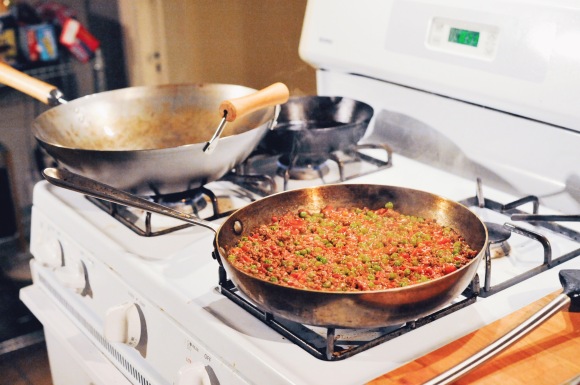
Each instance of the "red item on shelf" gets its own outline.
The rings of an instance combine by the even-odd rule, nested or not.
[[[78,60],[82,62],[86,62],[94,56],[94,52],[100,47],[100,42],[91,34],[86,30],[78,20],[71,18],[67,18],[62,25],[62,31],[60,37],[60,43],[67,48],[72,55]]]

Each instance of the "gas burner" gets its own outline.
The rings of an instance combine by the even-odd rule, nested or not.
[[[236,170],[243,175],[271,175],[280,179],[275,183],[284,191],[301,187],[310,187],[314,185],[344,182],[348,180],[382,170],[392,166],[392,150],[389,145],[382,143],[355,144],[346,150],[336,151],[321,154],[303,153],[294,155],[270,152],[266,149],[258,149]]]
[[[266,196],[276,192],[275,180],[266,175],[248,175],[238,174],[233,171],[224,176],[218,181],[197,188],[175,193],[154,195],[143,197],[149,200],[188,214],[193,214],[204,220],[211,221],[229,216],[232,212],[262,196]],[[142,236],[149,237],[166,234],[192,226],[176,219],[117,204],[87,196],[86,198],[137,234]]]
[[[182,212],[190,214],[199,213],[208,206],[208,202],[205,198],[205,196],[201,191],[193,190],[191,194],[183,193],[160,195],[151,197],[151,200]]]
[[[329,162],[328,157],[304,155],[298,155],[292,158],[288,153],[279,157],[277,161],[277,175],[294,180],[306,180],[321,179],[330,172]]]
[[[509,256],[510,251],[511,247],[508,241],[512,233],[507,229],[503,226],[499,224],[491,222],[483,222],[486,226],[488,231],[489,245],[489,252],[492,259]]]
[[[579,233],[569,228],[550,221],[541,221],[529,223],[522,220],[527,217],[536,218],[540,205],[538,197],[530,195],[505,204],[498,203],[483,196],[482,183],[478,177],[476,184],[476,196],[459,202],[477,211],[488,229],[489,244],[486,252],[484,268],[484,284],[479,295],[483,297],[487,297],[523,281],[580,255],[580,248],[576,245],[580,237]],[[551,241],[556,238],[560,239],[560,245],[567,244],[566,248],[554,248]],[[533,214],[529,215],[519,209],[525,205],[531,205]],[[523,221],[522,225],[515,225],[507,220],[519,220]],[[575,220],[573,216],[567,220]],[[500,258],[506,256],[510,258]]]

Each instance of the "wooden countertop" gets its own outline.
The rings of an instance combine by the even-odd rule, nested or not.
[[[556,314],[522,339],[479,367],[458,380],[455,384],[523,384],[528,385],[539,384],[544,385],[565,383],[580,374],[580,312],[571,312],[567,309]],[[443,372],[477,352],[521,323],[560,293],[556,292],[533,303],[497,321],[401,367],[379,377],[368,383],[367,385],[420,384]]]

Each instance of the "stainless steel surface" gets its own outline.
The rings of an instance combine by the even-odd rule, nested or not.
[[[220,178],[245,159],[257,145],[274,120],[275,108],[269,107],[249,114],[228,125],[219,141],[219,149],[209,154],[203,153],[203,147],[215,128],[215,108],[222,100],[249,94],[255,90],[241,86],[217,84],[196,84],[129,88],[106,92],[81,98],[47,111],[36,118],[33,124],[33,132],[42,147],[63,166],[74,172],[124,190],[129,190],[139,193],[171,193],[197,187]]]
[[[215,110],[225,100],[241,98],[257,92],[253,89],[241,86],[221,84],[187,84],[129,88],[99,93],[67,102],[56,87],[28,75],[0,62],[0,82],[12,87],[49,105],[59,105],[37,116],[33,123],[33,133],[40,145],[61,165],[77,173],[121,189],[143,194],[166,194],[195,188],[220,178],[239,164],[253,151],[267,130],[275,123],[275,107],[262,108],[266,103],[253,105],[254,109],[247,109],[222,134],[223,138],[219,139],[221,150],[204,155],[204,146],[215,130]]]

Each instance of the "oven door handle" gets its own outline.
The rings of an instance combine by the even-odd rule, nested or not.
[[[559,274],[560,280],[563,287],[563,292],[525,321],[483,349],[457,365],[451,368],[434,378],[424,383],[424,385],[437,385],[448,384],[455,381],[495,356],[532,331],[555,314],[570,304],[572,298],[580,296],[580,270],[562,270]]]
[[[554,215],[546,214],[548,215],[534,214],[512,214],[510,218],[514,221],[531,221],[529,222],[538,221],[542,221],[557,222],[561,221],[576,222],[580,222],[580,214],[564,215]]]

